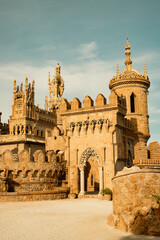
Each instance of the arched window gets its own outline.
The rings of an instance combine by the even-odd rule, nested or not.
[[[147,149],[147,156],[149,160],[151,158],[150,153],[149,149],[148,151]]]
[[[24,131],[24,126],[22,124],[21,128],[21,132],[23,135]]]
[[[15,135],[15,125],[13,128],[13,135]]]
[[[134,113],[135,111],[135,96],[133,92],[130,97],[130,103],[131,113]]]
[[[48,160],[48,156],[46,154],[45,158],[45,162],[50,162]]]
[[[18,126],[17,129],[17,133],[19,136],[20,132],[20,126]]]
[[[26,134],[28,134],[28,124],[26,127]]]

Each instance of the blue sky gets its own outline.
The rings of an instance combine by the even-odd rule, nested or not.
[[[47,78],[49,71],[53,77],[56,63],[59,62],[62,67],[62,73],[65,84],[65,88],[64,97],[71,101],[76,96],[82,101],[86,95],[90,95],[94,100],[100,92],[108,98],[109,94],[108,84],[112,76],[116,74],[116,64],[119,64],[120,72],[125,68],[124,61],[125,61],[124,48],[127,34],[129,37],[129,41],[131,45],[131,58],[133,62],[133,67],[143,74],[145,62],[147,66],[147,70],[151,83],[150,92],[148,98],[149,105],[151,141],[160,141],[160,44],[160,0],[83,0],[79,1],[75,0],[14,0],[0,0],[0,81],[1,85],[0,92],[0,97],[2,116],[2,121],[6,122],[11,112],[13,80],[16,79],[18,84],[24,81],[27,75],[30,81],[35,80],[36,84],[36,104],[43,108],[45,97],[48,93]]]

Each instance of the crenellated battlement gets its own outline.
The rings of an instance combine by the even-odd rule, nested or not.
[[[86,95],[83,101],[83,106],[82,103],[79,99],[75,97],[71,102],[68,102],[67,99],[62,99],[60,107],[60,111],[63,112],[70,111],[74,112],[75,111],[90,110],[102,108],[118,107],[123,107],[121,108],[126,109],[126,100],[124,96],[118,96],[116,93],[112,92],[109,98],[109,104],[107,104],[107,100],[100,92],[97,96],[94,103],[93,99],[90,96]]]
[[[138,142],[135,146],[134,150],[135,154],[135,157],[133,162],[135,165],[142,166],[159,166],[160,168],[160,144],[157,142],[153,142],[148,145],[150,146],[145,146],[147,145],[143,142]]]

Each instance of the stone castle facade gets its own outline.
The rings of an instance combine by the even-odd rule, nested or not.
[[[14,192],[54,190],[58,186],[69,187],[71,193],[79,195],[83,195],[87,192],[95,192],[100,193],[101,189],[107,187],[113,188],[111,180],[118,171],[122,170],[125,166],[129,167],[133,165],[134,155],[134,146],[140,143],[145,147],[150,136],[149,131],[147,95],[150,82],[146,70],[146,66],[144,66],[144,74],[139,73],[138,71],[132,68],[130,45],[127,38],[125,49],[126,60],[125,61],[125,69],[120,73],[117,65],[117,74],[111,79],[109,84],[110,94],[108,103],[103,94],[98,94],[95,103],[89,95],[85,97],[82,104],[80,100],[75,98],[70,102],[63,98],[64,82],[61,76],[61,69],[58,63],[52,80],[48,74],[48,84],[49,94],[45,101],[45,110],[39,108],[35,103],[35,85],[34,81],[30,85],[26,77],[25,85],[16,86],[16,81],[14,81],[13,90],[12,115],[9,120],[9,135],[0,135],[0,191],[5,192],[9,191]]]

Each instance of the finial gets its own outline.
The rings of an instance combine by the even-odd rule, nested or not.
[[[50,82],[50,71],[48,74],[48,82]]]
[[[119,67],[117,63],[117,79],[119,79]]]
[[[146,64],[144,62],[144,76],[146,80],[148,76],[147,75]]]
[[[49,97],[45,96],[45,110],[48,111],[48,98]]]
[[[60,70],[61,68],[59,63],[57,63],[56,68],[55,70],[56,74],[60,74]]]
[[[35,85],[35,81],[33,79],[32,84],[32,89],[34,92]]]
[[[128,41],[128,35],[126,40],[127,46],[129,44]]]
[[[21,83],[21,87],[20,90],[22,93],[23,89],[23,83]]]
[[[131,48],[129,43],[128,40],[128,35],[126,41],[125,50],[126,60],[125,61],[126,69],[130,70],[132,67],[132,62],[130,58],[131,53],[130,48]]]
[[[16,80],[14,80],[13,88],[13,92],[17,91],[16,90]]]

